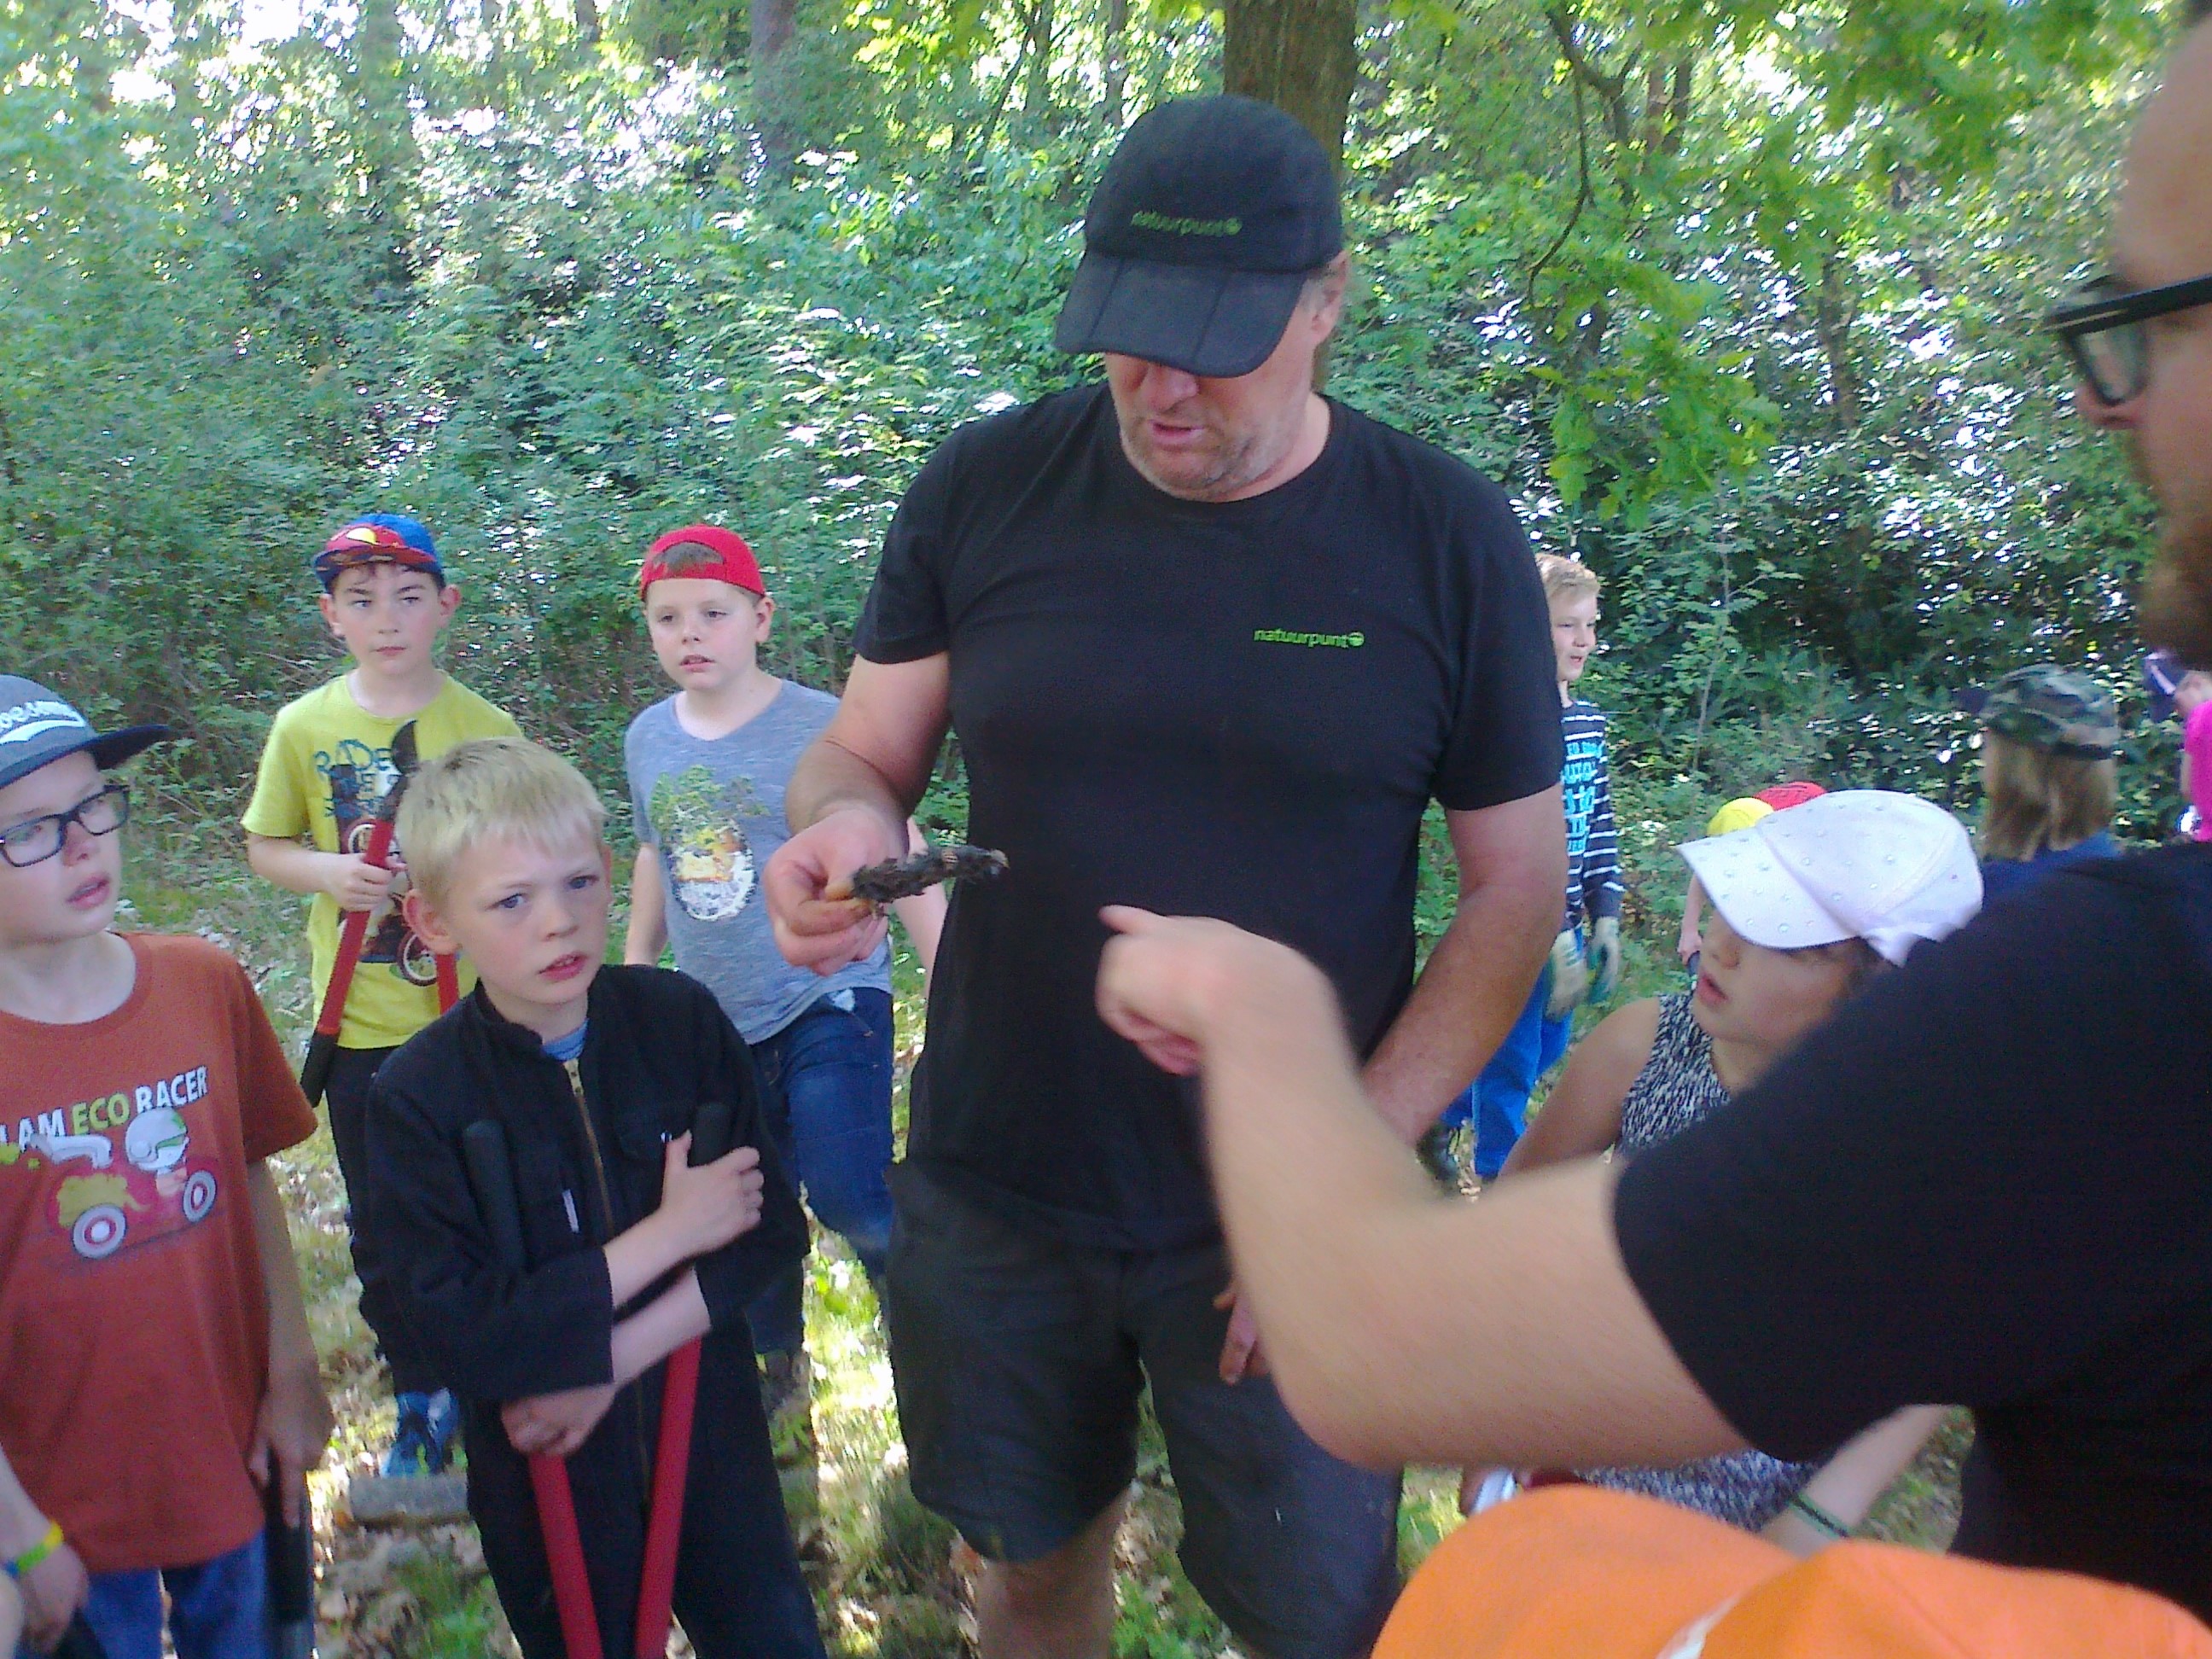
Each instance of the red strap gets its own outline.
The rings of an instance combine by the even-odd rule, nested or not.
[[[457,958],[451,955],[437,955],[434,958],[438,1002],[441,1012],[450,1011],[459,1000]]]

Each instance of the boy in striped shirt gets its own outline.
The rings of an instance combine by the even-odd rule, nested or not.
[[[1549,960],[1520,1017],[1482,1073],[1447,1110],[1423,1144],[1425,1152],[1448,1183],[1456,1184],[1457,1173],[1448,1149],[1450,1132],[1471,1121],[1474,1126],[1474,1173],[1486,1182],[1496,1176],[1522,1133],[1528,1099],[1536,1084],[1565,1054],[1574,1009],[1584,1000],[1604,1000],[1613,990],[1620,966],[1620,919],[1623,894],[1606,760],[1606,721],[1602,710],[1572,692],[1595,648],[1601,580],[1588,567],[1566,557],[1544,554],[1536,560],[1549,607],[1565,744],[1563,791],[1570,862],[1562,925]]]

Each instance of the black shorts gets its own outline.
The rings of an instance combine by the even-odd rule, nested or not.
[[[1266,1378],[1224,1385],[1217,1370],[1228,1316],[1211,1305],[1230,1276],[1218,1244],[1141,1254],[1073,1245],[1019,1229],[908,1164],[890,1171],[896,1210],[885,1304],[896,1392],[915,1493],[988,1558],[1018,1562],[1039,1558],[1068,1542],[1127,1488],[1134,1475],[1139,1396],[1149,1380],[1185,1522],[1179,1555],[1190,1581],[1235,1635],[1273,1659],[1337,1659],[1367,1650],[1398,1592],[1395,1528],[1401,1477],[1354,1468],[1328,1455],[1297,1427]]]

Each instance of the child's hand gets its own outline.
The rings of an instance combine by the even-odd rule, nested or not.
[[[1549,957],[1550,987],[1546,1009],[1546,1018],[1554,1020],[1567,1018],[1585,999],[1589,988],[1589,969],[1582,943],[1571,927],[1558,933]]]
[[[56,1646],[88,1598],[89,1579],[83,1564],[72,1547],[65,1541],[38,1565],[25,1571],[16,1583],[23,1602],[24,1637],[33,1652],[46,1652]]]
[[[343,911],[370,911],[390,901],[398,872],[369,864],[364,858],[355,854],[332,854],[323,869],[323,889],[331,896]]]
[[[566,1458],[580,1448],[605,1415],[617,1390],[610,1383],[522,1398],[507,1402],[501,1408],[502,1421],[512,1445],[525,1455],[550,1455]]]
[[[758,1224],[762,1213],[764,1182],[757,1151],[741,1146],[718,1160],[694,1168],[686,1160],[692,1137],[688,1132],[670,1142],[665,1151],[663,1192],[654,1220],[665,1229],[679,1262],[720,1248]]]
[[[334,1425],[332,1412],[318,1376],[309,1372],[283,1381],[273,1379],[263,1397],[247,1457],[248,1469],[256,1483],[265,1490],[272,1475],[281,1483],[278,1489],[284,1521],[289,1526],[300,1524],[305,1474],[319,1464]]]

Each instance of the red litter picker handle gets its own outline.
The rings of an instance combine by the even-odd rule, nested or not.
[[[568,1659],[603,1659],[603,1649],[565,1460],[543,1454],[529,1456],[528,1468]],[[506,1134],[500,1123],[485,1119],[470,1125],[463,1133],[463,1152],[469,1182],[477,1209],[502,1265],[519,1274],[528,1267]]]
[[[301,1090],[311,1107],[322,1100],[334,1062],[350,985],[365,945],[369,918],[368,911],[348,912],[341,927],[337,955],[301,1073]],[[362,855],[364,861],[379,869],[388,868],[399,800],[418,759],[415,722],[410,720],[395,732],[388,753],[398,776],[378,807]]]
[[[335,1038],[341,1027],[350,985],[365,945],[370,911],[360,910],[346,912],[340,931],[337,959],[314,1031]],[[387,868],[396,827],[391,820],[380,818],[373,823],[362,855],[365,862],[379,869]]]
[[[662,1659],[666,1651],[702,1355],[701,1340],[694,1338],[669,1356],[664,1372],[661,1414],[639,1598],[635,1641],[637,1659]],[[728,1102],[708,1102],[697,1109],[687,1162],[695,1167],[715,1161],[731,1151],[735,1115]]]

